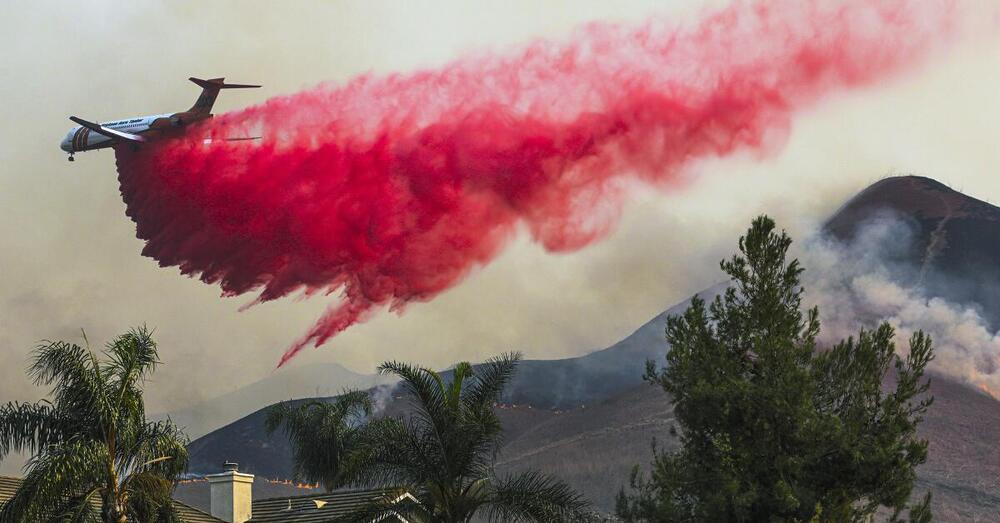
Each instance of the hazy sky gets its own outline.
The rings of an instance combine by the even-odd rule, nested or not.
[[[68,114],[99,121],[189,108],[199,90],[185,78],[224,76],[232,81],[264,84],[263,90],[222,92],[214,112],[220,113],[323,82],[341,82],[363,72],[404,71],[441,64],[466,53],[498,50],[535,38],[564,39],[576,24],[594,20],[637,22],[653,14],[690,17],[700,2],[629,1],[385,2],[364,0],[331,2],[9,2],[0,21],[0,108],[0,239],[0,402],[39,398],[23,375],[29,352],[39,339],[78,339],[81,327],[98,343],[143,321],[156,328],[165,365],[149,388],[150,409],[175,408],[268,376],[285,347],[311,325],[330,299],[282,300],[238,312],[252,297],[221,299],[218,290],[141,256],[134,225],[125,215],[111,150],[83,153],[69,164],[57,145],[71,125]],[[752,216],[766,211],[794,233],[803,234],[851,195],[878,178],[898,172],[929,175],[981,199],[1000,201],[1000,47],[994,39],[976,38],[931,60],[922,68],[868,89],[835,95],[795,119],[788,143],[769,159],[738,157],[701,163],[688,173],[692,185],[680,192],[636,191],[615,233],[604,242],[574,254],[552,255],[521,238],[497,260],[431,303],[413,305],[402,317],[386,313],[345,333],[319,350],[308,350],[291,363],[292,367],[332,360],[363,373],[385,359],[401,358],[439,367],[516,348],[533,358],[574,356],[609,345],[667,307],[718,280],[717,260],[730,250]]]

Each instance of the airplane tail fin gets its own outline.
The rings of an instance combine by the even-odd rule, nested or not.
[[[226,84],[223,78],[217,78],[205,80],[192,77],[188,79],[202,88],[201,94],[189,112],[203,114],[207,114],[211,113],[212,108],[220,90],[222,89],[245,88],[257,88],[261,85],[237,84]]]

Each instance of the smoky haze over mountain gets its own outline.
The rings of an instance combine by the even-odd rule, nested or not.
[[[986,310],[976,302],[953,301],[932,293],[923,285],[935,281],[953,281],[962,286],[974,283],[970,280],[960,280],[935,273],[922,273],[919,266],[893,260],[875,253],[909,251],[914,240],[913,229],[899,216],[888,215],[864,225],[853,244],[845,246],[825,236],[808,241],[800,260],[807,269],[804,279],[806,304],[819,306],[822,325],[820,343],[828,346],[850,336],[856,336],[859,328],[873,329],[880,322],[887,321],[897,329],[896,352],[904,356],[908,351],[908,339],[915,331],[921,330],[930,335],[935,345],[935,359],[929,368],[1000,398],[1000,337],[987,319],[997,314],[996,309]],[[998,289],[995,273],[985,278],[980,283],[989,288]]]
[[[0,37],[8,50],[0,88],[9,124],[0,128],[0,205],[4,219],[0,221],[0,400],[36,400],[43,392],[30,385],[24,373],[31,348],[42,338],[78,340],[81,327],[96,345],[134,324],[155,326],[165,363],[147,387],[151,412],[183,408],[271,376],[275,353],[310,325],[326,305],[318,301],[270,304],[239,314],[243,301],[220,299],[216,290],[142,258],[134,226],[125,216],[109,153],[87,153],[70,165],[55,146],[71,124],[65,119],[70,113],[98,121],[189,107],[197,94],[185,78],[225,76],[232,81],[264,83],[259,93],[225,93],[216,105],[219,113],[325,81],[341,81],[364,72],[406,71],[442,64],[471,49],[503,47],[539,37],[563,38],[578,24],[598,19],[634,23],[656,13],[691,18],[700,1],[536,2],[524,0],[483,7],[472,3],[304,2],[286,5],[262,1],[233,10],[231,4],[188,2],[148,5],[99,2],[77,5],[46,1],[8,6],[0,22]],[[334,361],[365,375],[384,359],[404,359],[440,369],[462,359],[481,360],[504,350],[523,349],[532,359],[576,356],[612,344],[667,307],[718,281],[717,263],[753,216],[767,211],[797,238],[803,238],[843,200],[890,171],[926,173],[983,199],[1000,198],[1000,178],[992,175],[1000,161],[1000,104],[994,103],[1000,64],[995,41],[969,41],[907,75],[821,104],[794,119],[787,145],[766,159],[741,157],[700,162],[683,175],[684,192],[661,193],[638,187],[630,191],[620,224],[606,241],[570,256],[551,256],[526,241],[516,241],[503,256],[430,304],[415,304],[403,318],[387,315],[359,327],[320,351],[307,351],[293,364],[306,367]]]
[[[918,329],[927,332],[935,342],[937,356],[930,368],[1000,398],[1000,336],[997,332],[1000,310],[997,294],[1000,289],[1000,208],[959,193],[931,179],[913,176],[879,181],[846,204],[826,226],[823,235],[808,240],[801,249],[800,259],[807,270],[804,280],[807,301],[820,307],[823,324],[822,340],[829,344],[856,333],[859,326],[870,328],[883,319],[897,328],[897,350],[905,355],[909,336]]]

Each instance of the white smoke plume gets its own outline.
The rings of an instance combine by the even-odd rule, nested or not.
[[[384,414],[389,403],[392,399],[392,394],[396,387],[396,384],[383,384],[375,387],[370,390],[369,393],[370,400],[372,404],[372,412],[373,416],[380,416]]]
[[[936,357],[930,366],[932,370],[964,382],[1000,399],[1000,333],[994,331],[973,304],[959,304],[927,293],[923,284],[930,275],[920,267],[907,266],[894,261],[895,256],[911,248],[914,236],[912,227],[900,219],[887,215],[866,224],[848,246],[823,236],[806,241],[799,258],[806,270],[804,275],[805,301],[819,307],[822,326],[820,343],[828,346],[856,333],[860,327],[871,328],[881,321],[887,321],[897,330],[896,349],[901,356],[909,351],[908,339],[914,331],[921,330],[932,337]]]

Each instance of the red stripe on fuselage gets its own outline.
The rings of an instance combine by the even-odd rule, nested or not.
[[[74,134],[71,143],[73,151],[82,151],[81,141],[81,137],[86,129],[85,127],[80,127]]]

